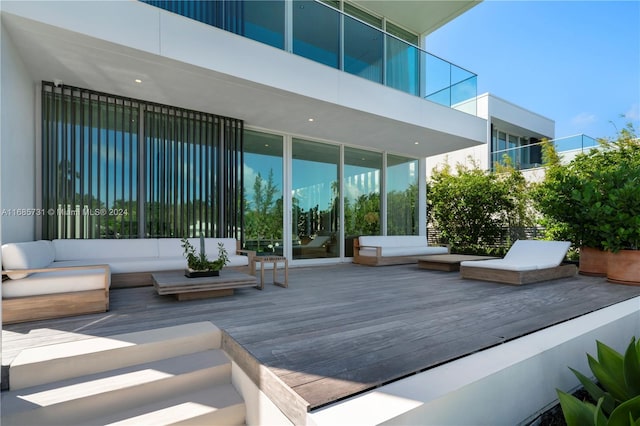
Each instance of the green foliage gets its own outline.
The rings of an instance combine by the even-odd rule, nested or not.
[[[346,196],[344,202],[345,216],[345,235],[380,235],[380,194],[376,192],[375,193],[363,194],[358,197],[352,206],[349,200]]]
[[[520,172],[507,165],[494,172],[485,172],[476,166],[470,167],[458,165],[453,173],[451,166],[447,165],[433,171],[431,180],[427,186],[427,203],[429,219],[440,232],[446,242],[450,244],[453,250],[460,253],[472,253],[487,252],[487,247],[493,245],[495,241],[499,241],[505,227],[529,226],[533,224],[534,216],[528,194],[528,185]]]
[[[534,195],[538,208],[544,216],[542,224],[547,228],[549,237],[553,239],[568,239],[578,246],[585,246],[614,251],[627,248],[636,249],[640,246],[640,198],[638,191],[640,184],[640,143],[632,125],[628,124],[624,129],[619,132],[615,140],[600,140],[600,147],[578,155],[568,164],[562,165],[552,143],[543,144],[543,154],[547,167],[545,180],[535,188]]]
[[[276,198],[279,192],[274,182],[273,170],[270,170],[266,182],[263,178],[260,173],[256,176],[253,187],[253,201],[245,201],[245,212],[244,216],[245,226],[245,238],[248,240],[256,240],[259,245],[261,240],[267,244],[274,239],[278,240],[282,238],[283,227],[282,225],[283,209],[282,198]],[[257,250],[260,252],[261,248],[258,244]]]
[[[597,401],[597,405],[576,398],[559,390],[557,392],[566,422],[568,426],[640,426],[640,340],[636,341],[634,336],[629,344],[625,352],[624,356],[602,343],[597,341],[597,359],[587,354],[589,365],[596,381],[590,379],[576,370],[571,369],[593,400]]]
[[[218,245],[218,258],[213,261],[208,260],[207,256],[204,249],[204,242],[201,236],[201,249],[200,253],[196,253],[196,250],[187,238],[182,238],[181,242],[187,262],[189,268],[195,271],[220,271],[229,261],[228,254],[223,244],[219,242]]]
[[[390,191],[387,195],[387,208],[388,212],[387,219],[387,235],[418,235],[418,217],[417,212],[418,188],[416,184],[411,184],[405,191]]]

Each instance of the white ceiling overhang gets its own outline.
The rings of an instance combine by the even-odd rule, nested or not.
[[[423,157],[463,148],[484,142],[486,121],[312,62],[229,33],[228,43],[251,43],[255,49],[274,59],[270,61],[252,57],[250,62],[258,74],[262,71],[263,80],[249,78],[238,52],[227,54],[224,60],[237,67],[238,73],[227,72],[199,64],[176,59],[182,52],[167,55],[153,53],[2,11],[2,23],[34,83],[59,79],[68,85],[242,119],[247,126],[418,157]],[[296,61],[312,72],[329,75],[336,83],[336,96],[324,96],[322,87],[314,87],[308,94],[303,90],[289,90],[276,84],[264,84],[274,75],[281,81],[297,79],[290,62]],[[205,25],[193,26],[196,31],[210,31]],[[392,113],[407,107],[408,114]],[[281,61],[289,63],[287,67],[278,68]],[[185,19],[174,15],[166,19],[181,20]],[[169,52],[168,43],[164,42],[163,49]],[[134,83],[135,79],[142,79],[142,84]],[[301,81],[304,90],[306,81]]]
[[[418,34],[429,34],[466,11],[479,4],[482,0],[351,0],[356,4],[390,20]]]

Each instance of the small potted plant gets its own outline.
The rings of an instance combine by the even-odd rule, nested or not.
[[[187,260],[187,268],[185,271],[185,276],[191,278],[211,276],[218,276],[221,269],[229,262],[228,255],[224,246],[222,243],[218,243],[218,259],[211,261],[206,257],[204,237],[200,236],[200,252],[196,254],[196,250],[186,237],[181,239],[181,245],[184,250],[184,255]]]

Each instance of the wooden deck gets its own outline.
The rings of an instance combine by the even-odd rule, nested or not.
[[[19,351],[27,347],[205,320],[210,321],[226,331],[232,343],[226,347],[232,351],[247,350],[244,366],[250,370],[265,367],[293,390],[292,397],[272,394],[283,391],[269,386],[262,377],[260,386],[278,401],[294,400],[298,410],[311,410],[405,376],[424,370],[639,295],[640,288],[607,283],[605,279],[580,276],[516,287],[486,282],[460,279],[458,273],[423,270],[414,265],[373,267],[349,264],[289,269],[289,289],[267,283],[263,292],[250,288],[239,289],[231,297],[180,302],[171,297],[157,295],[152,287],[111,290],[111,309],[106,313],[4,326],[2,337],[2,364],[7,366]]]

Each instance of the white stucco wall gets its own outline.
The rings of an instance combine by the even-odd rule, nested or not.
[[[35,209],[36,170],[35,165],[35,87],[5,28],[1,28],[1,75],[0,146],[1,154],[0,205],[2,209],[1,226],[2,243],[33,240],[35,236],[35,216],[18,216],[16,209]]]

